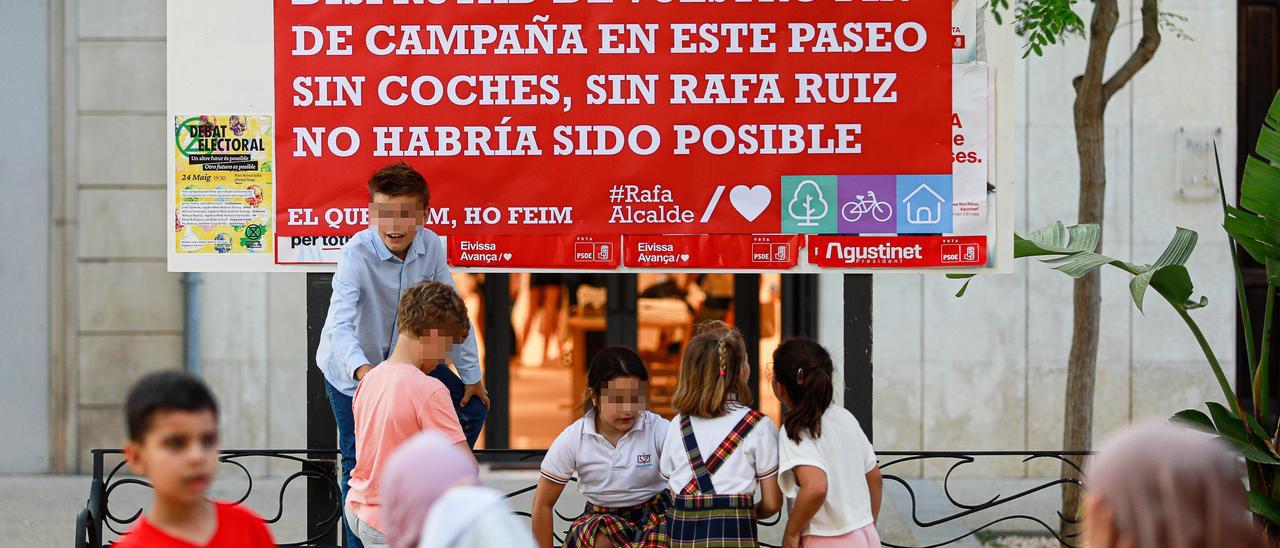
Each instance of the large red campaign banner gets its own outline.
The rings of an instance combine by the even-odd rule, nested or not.
[[[448,236],[714,234],[735,235],[845,232],[830,213],[831,228],[817,224],[815,203],[827,208],[848,185],[894,184],[901,194],[926,185],[940,201],[950,192],[951,154],[950,4],[947,0],[750,2],[654,0],[605,1],[535,0],[483,3],[466,0],[390,0],[350,5],[334,0],[276,0],[275,43],[278,232],[282,236],[345,236],[366,226],[367,176],[387,162],[405,161],[426,175],[432,193],[426,227]],[[880,220],[874,195],[855,214],[871,224]]]

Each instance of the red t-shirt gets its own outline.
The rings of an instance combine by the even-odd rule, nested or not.
[[[154,526],[144,516],[122,537],[112,546],[119,548],[274,548],[275,544],[269,531],[262,519],[248,509],[239,505],[218,502],[216,506],[217,512],[217,528],[213,536],[207,544],[197,545],[174,537]]]

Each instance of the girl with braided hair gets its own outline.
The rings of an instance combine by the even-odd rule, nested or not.
[[[756,520],[776,515],[781,505],[781,493],[777,481],[778,457],[777,429],[769,418],[749,407],[751,401],[746,347],[739,330],[721,322],[707,322],[690,342],[683,356],[673,407],[677,413],[663,445],[661,471],[672,494],[672,502],[667,511],[667,539],[671,547],[758,547]],[[761,492],[760,502],[755,502],[756,492]]]

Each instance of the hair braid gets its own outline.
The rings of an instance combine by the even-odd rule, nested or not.
[[[746,346],[739,331],[731,325],[717,321],[699,324],[695,335],[688,343],[681,359],[680,377],[672,401],[672,408],[679,413],[699,417],[716,417],[724,415],[728,410],[729,403],[751,405],[751,390],[748,384],[749,376],[743,373],[743,367],[747,362]]]
[[[723,380],[723,378],[726,374],[727,367],[726,344],[726,336],[722,335],[717,341],[717,349],[716,349],[718,358],[719,372],[718,376]]]

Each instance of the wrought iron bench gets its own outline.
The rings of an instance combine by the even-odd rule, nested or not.
[[[144,480],[130,476],[119,477],[126,466],[123,460],[106,472],[107,456],[123,454],[120,449],[92,449],[92,475],[89,496],[85,506],[77,514],[75,541],[76,548],[94,548],[105,546],[103,539],[108,531],[121,534],[142,515],[141,507],[128,516],[118,516],[112,513],[109,504],[112,492],[125,485],[151,486]],[[339,454],[336,450],[223,450],[219,461],[242,470],[247,481],[245,492],[236,502],[241,503],[248,499],[254,488],[254,477],[242,460],[262,458],[296,462],[300,469],[286,477],[279,488],[277,513],[263,518],[268,524],[277,523],[283,516],[285,491],[298,479],[305,478],[311,488],[320,488],[329,499],[337,500],[338,487],[335,474]],[[319,540],[331,535],[340,518],[340,509],[335,503],[317,522],[308,524],[308,538],[295,542],[285,543],[281,546],[324,546]]]
[[[971,504],[957,500],[951,490],[952,473],[982,458],[1019,458],[1023,462],[1043,459],[1071,463],[1070,457],[1083,457],[1088,453],[1072,452],[1021,451],[933,452],[883,451],[877,453],[886,484],[896,484],[905,489],[910,501],[910,519],[917,529],[952,526],[981,512],[1003,512],[978,527],[962,527],[963,532],[931,544],[900,545],[884,542],[889,548],[933,548],[956,542],[1004,522],[1022,520],[1035,524],[1067,547],[1076,539],[1059,537],[1056,528],[1011,503],[1034,494],[1060,486],[1080,486],[1080,481],[1068,478],[1046,478],[1035,485],[1006,496],[997,494],[982,502]],[[308,486],[308,517],[306,538],[294,541],[282,541],[280,546],[319,547],[338,547],[323,540],[335,538],[341,515],[336,477],[339,453],[335,450],[223,450],[219,461],[243,471],[248,486],[236,503],[247,501],[254,488],[253,475],[243,461],[260,458],[297,463],[299,470],[283,478],[279,488],[276,513],[263,518],[269,524],[278,523],[284,515],[286,490],[297,480],[305,479]],[[128,516],[116,516],[110,511],[109,503],[113,490],[126,485],[151,486],[142,479],[122,475],[124,462],[105,470],[108,455],[121,455],[120,449],[93,449],[91,489],[86,504],[76,515],[75,548],[100,548],[108,530],[119,535],[142,515],[140,507]],[[954,511],[929,520],[919,515],[917,495],[909,483],[889,469],[922,462],[950,463],[942,482],[942,492]],[[477,461],[490,464],[538,463],[546,452],[541,450],[476,450]],[[524,496],[535,490],[537,483],[506,493],[516,514],[528,518],[533,496]],[[581,512],[562,513],[557,507],[554,518],[565,527]],[[772,527],[779,523],[781,515],[759,523],[763,527]],[[564,539],[557,534],[556,542]]]

